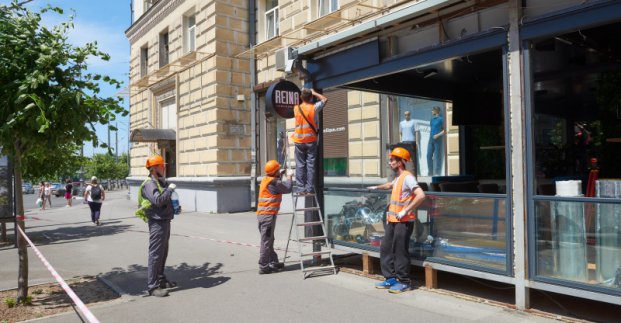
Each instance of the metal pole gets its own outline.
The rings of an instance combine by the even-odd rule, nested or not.
[[[529,290],[526,284],[528,278],[527,265],[525,216],[526,212],[525,190],[526,184],[524,176],[525,172],[524,165],[524,145],[523,134],[525,129],[523,103],[521,88],[522,81],[521,46],[519,34],[519,28],[522,8],[520,0],[509,0],[508,63],[508,73],[509,103],[511,144],[513,148],[511,156],[511,170],[512,200],[513,212],[512,216],[513,222],[515,295],[516,308],[523,310],[530,307]]]
[[[251,140],[251,159],[250,182],[250,204],[251,208],[256,207],[256,199],[257,161],[257,147],[256,108],[257,105],[256,100],[256,93],[253,91],[256,84],[256,63],[254,55],[254,50],[251,50],[252,56],[250,59],[251,87],[250,97],[251,96],[250,104]],[[249,45],[252,49],[256,43],[255,26],[256,15],[255,8],[255,1],[249,1],[248,15],[249,29],[248,27],[249,39]]]
[[[116,161],[118,164],[118,123],[116,123],[115,128],[116,126],[115,137],[115,153]]]

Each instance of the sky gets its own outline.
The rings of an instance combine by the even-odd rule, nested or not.
[[[96,41],[100,50],[109,54],[112,58],[106,62],[98,59],[89,61],[89,72],[107,75],[123,83],[123,87],[128,86],[129,64],[129,42],[125,35],[125,31],[131,24],[130,0],[34,0],[25,6],[34,11],[40,8],[50,5],[62,8],[65,12],[62,16],[55,13],[44,14],[43,23],[49,26],[55,25],[68,20],[70,15],[74,15],[74,29],[69,33],[68,38],[73,45],[83,45],[87,43]],[[127,152],[128,148],[129,129],[129,117],[117,116],[118,128],[118,148],[119,154]],[[91,143],[86,143],[84,147],[84,156],[91,156],[95,153],[104,153],[107,149],[93,148]],[[101,96],[115,96],[120,91],[114,87],[102,85]],[[99,125],[97,129],[97,134],[100,141],[108,142],[107,126]],[[115,148],[115,133],[110,132],[111,146]],[[123,104],[129,111],[129,98],[125,96]],[[0,0],[0,4],[10,4],[11,0]]]

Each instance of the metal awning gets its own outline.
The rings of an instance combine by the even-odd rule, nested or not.
[[[131,132],[130,139],[131,142],[151,142],[172,141],[176,141],[176,132],[172,129],[136,129]]]

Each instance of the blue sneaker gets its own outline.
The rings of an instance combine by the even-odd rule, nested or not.
[[[398,294],[403,292],[408,291],[412,289],[410,284],[406,284],[399,282],[398,282],[391,287],[390,286],[389,292],[392,293]]]
[[[398,283],[396,279],[394,278],[389,278],[382,282],[377,283],[375,284],[375,288],[382,289],[388,289],[392,287],[394,285]]]

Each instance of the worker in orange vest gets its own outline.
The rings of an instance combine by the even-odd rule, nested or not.
[[[275,160],[269,160],[265,166],[265,171],[266,175],[262,180],[260,185],[257,212],[258,227],[261,237],[259,263],[259,274],[268,274],[281,268],[285,265],[278,262],[278,257],[273,247],[274,241],[274,233],[276,221],[282,198],[282,194],[290,193],[292,190],[292,173],[287,174],[287,179],[283,180],[281,177],[280,164]]]
[[[394,181],[377,186],[372,186],[368,189],[393,189],[387,214],[387,221],[385,225],[385,232],[380,249],[380,258],[381,268],[385,281],[376,284],[375,288],[388,289],[390,293],[400,293],[411,290],[409,245],[416,217],[416,210],[425,199],[425,194],[418,184],[415,177],[409,171],[405,170],[406,164],[410,159],[410,153],[405,149],[397,146],[389,155],[391,168],[396,175]]]
[[[295,172],[297,192],[301,194],[314,193],[315,165],[315,161],[317,154],[317,142],[318,126],[317,117],[319,113],[324,107],[328,99],[314,90],[305,88],[301,92],[302,103],[294,107],[295,127],[295,132],[291,137],[295,145],[296,172]],[[320,100],[313,104],[311,101],[314,96]]]

